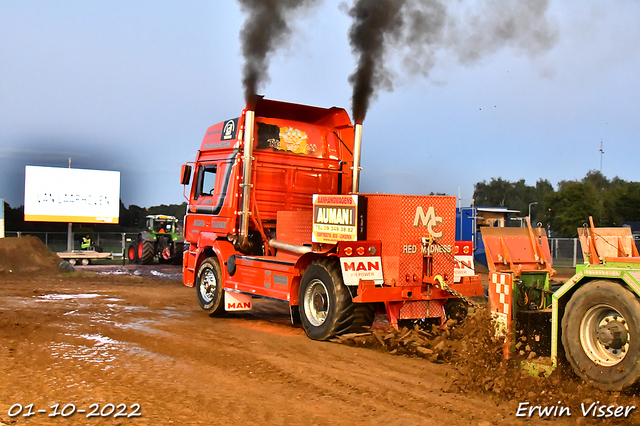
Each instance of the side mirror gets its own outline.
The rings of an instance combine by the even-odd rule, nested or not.
[[[190,182],[191,173],[192,167],[189,165],[182,165],[181,172],[181,178],[180,183],[183,185],[188,185]]]

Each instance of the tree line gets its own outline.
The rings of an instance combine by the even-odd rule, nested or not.
[[[144,229],[146,225],[146,216],[160,214],[174,216],[182,223],[186,211],[187,203],[154,206],[147,208],[131,205],[127,208],[120,200],[119,224],[73,224],[73,228],[74,232],[81,230],[84,232],[88,231],[99,232],[136,232]],[[24,221],[24,210],[23,206],[13,208],[5,201],[4,207],[5,231],[12,231],[37,232],[66,232],[68,227],[68,223],[44,222],[38,222]]]
[[[559,182],[557,191],[547,179],[539,179],[534,186],[527,185],[524,179],[514,182],[500,178],[479,182],[474,185],[474,205],[478,207],[505,207],[519,211],[519,217],[527,216],[531,211],[531,220],[533,227],[540,223],[555,237],[574,237],[577,233],[577,228],[588,222],[589,216],[593,217],[596,226],[620,226],[637,222],[640,226],[640,182],[629,182],[616,177],[609,181],[600,171],[589,171],[583,179]],[[102,224],[74,224],[74,229],[89,229],[95,232],[136,232],[145,228],[146,215],[164,214],[177,217],[181,223],[186,212],[187,203],[155,206],[147,208],[131,205],[127,207],[120,201],[120,217],[118,225]],[[5,201],[5,230],[36,232],[36,231],[67,232],[67,223],[35,222],[24,222],[23,206],[12,208]]]
[[[604,227],[615,227],[640,223],[640,182],[630,182],[616,177],[611,180],[607,179],[600,171],[588,171],[584,179],[559,182],[557,191],[546,178],[538,180],[534,186],[526,185],[524,179],[514,182],[492,178],[490,182],[483,181],[474,185],[474,206],[505,207],[521,211],[519,216],[526,217],[531,210],[531,221],[533,226],[539,223],[550,231],[553,237],[574,237],[579,227],[588,222],[589,216],[593,218],[595,226]]]

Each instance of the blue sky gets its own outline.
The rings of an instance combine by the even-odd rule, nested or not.
[[[0,194],[13,208],[23,202],[25,164],[66,167],[71,157],[71,167],[121,171],[122,202],[144,206],[183,202],[179,165],[192,161],[208,126],[238,115],[244,106],[240,33],[245,17],[237,1],[58,1],[0,0]],[[462,62],[456,48],[439,48],[428,76],[412,74],[403,65],[399,52],[390,51],[386,64],[392,71],[393,91],[380,91],[368,110],[363,129],[361,191],[413,194],[445,193],[461,197],[462,205],[469,205],[475,183],[497,177],[513,181],[524,179],[531,186],[541,177],[555,185],[562,180],[581,179],[588,171],[601,169],[605,176],[640,182],[640,170],[635,160],[640,140],[640,2],[635,0],[575,2],[550,0],[545,19],[556,36],[552,46],[533,53],[513,44],[485,53],[474,63]],[[267,98],[327,107],[340,106],[351,112],[351,89],[348,80],[356,65],[347,37],[352,18],[345,11],[352,3],[326,0],[288,18],[293,30],[289,43],[269,55],[269,80],[259,88]],[[511,0],[475,0],[466,3],[480,11]],[[463,10],[448,10],[449,15],[466,22]],[[603,141],[605,155],[598,152]]]

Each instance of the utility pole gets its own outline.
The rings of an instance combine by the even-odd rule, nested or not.
[[[603,141],[601,140],[600,148],[599,153],[600,151],[600,171],[602,174],[602,161],[604,152],[603,149]]]

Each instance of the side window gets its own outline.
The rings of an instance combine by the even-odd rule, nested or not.
[[[217,165],[207,165],[205,166],[201,166],[198,175],[198,184],[196,198],[200,196],[209,196],[213,195],[215,191],[216,179]]]

